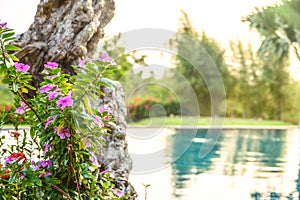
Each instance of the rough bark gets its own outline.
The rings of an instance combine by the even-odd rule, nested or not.
[[[134,189],[128,181],[129,173],[132,167],[132,161],[129,155],[127,147],[127,143],[125,139],[126,133],[126,122],[125,118],[126,112],[126,105],[124,99],[124,92],[122,87],[120,83],[116,81],[105,79],[105,81],[109,83],[112,87],[104,87],[103,90],[106,95],[101,97],[98,101],[91,103],[92,107],[99,108],[99,106],[108,105],[111,110],[113,111],[114,121],[109,124],[109,128],[113,131],[108,135],[104,135],[102,139],[106,146],[99,145],[99,149],[100,155],[97,156],[97,161],[102,164],[99,172],[106,170],[112,172],[115,177],[115,181],[116,185],[120,188],[126,188],[127,192],[131,194],[129,199],[135,199],[137,195]]]
[[[33,76],[33,85],[37,87],[43,78],[38,74],[43,70],[44,63],[50,61],[58,62],[64,73],[75,74],[71,64],[78,64],[79,60],[93,55],[97,48],[98,42],[104,35],[104,27],[110,21],[114,14],[115,8],[114,0],[41,0],[38,6],[34,21],[28,31],[18,36],[18,40],[14,43],[23,49],[17,55],[21,62],[31,65],[30,71]],[[120,85],[114,82],[114,89],[106,89],[107,96],[100,103],[110,104],[114,112],[114,117],[118,120],[112,126],[112,134],[103,138],[106,144],[105,146],[101,147],[101,155],[99,156],[101,165],[101,169],[109,169],[115,176],[116,185],[124,186],[127,191],[131,193],[130,199],[135,199],[136,194],[133,187],[128,182],[128,176],[132,166],[131,160],[128,153],[125,138],[126,129],[125,114],[126,107],[122,97],[123,93]]]
[[[110,21],[114,14],[115,8],[114,0],[41,0],[38,6],[33,24],[29,27],[28,31],[20,35],[19,35],[16,45],[23,49],[17,53],[18,58],[31,66],[31,72],[34,76],[34,84],[36,85],[41,82],[41,77],[39,74],[43,68],[43,64],[49,61],[54,61],[60,64],[64,72],[75,74],[71,64],[78,64],[79,60],[83,58],[92,56],[97,48],[98,42],[104,35],[104,27]]]

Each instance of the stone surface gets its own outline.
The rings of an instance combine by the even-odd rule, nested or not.
[[[102,140],[106,143],[104,147],[100,146],[99,147],[100,156],[97,156],[98,162],[101,166],[100,171],[108,170],[114,174],[116,183],[118,187],[124,188],[131,194],[129,199],[135,199],[137,195],[134,189],[128,181],[128,177],[131,169],[132,169],[132,161],[129,155],[127,147],[127,141],[125,140],[126,132],[126,122],[125,118],[126,112],[126,106],[124,98],[124,92],[122,87],[120,83],[118,82],[105,79],[112,87],[104,87],[103,90],[106,95],[100,98],[96,105],[93,105],[97,107],[107,105],[113,111],[114,121],[116,122],[110,123],[109,127],[113,131],[108,135],[104,135]]]

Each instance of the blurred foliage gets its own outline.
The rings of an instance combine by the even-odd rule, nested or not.
[[[285,62],[282,61],[280,65],[272,60],[264,60],[257,56],[257,52],[254,51],[250,43],[246,47],[239,39],[235,42],[231,41],[230,46],[232,55],[230,56],[231,66],[231,71],[234,76],[236,81],[234,85],[234,95],[231,95],[228,101],[229,105],[227,109],[228,115],[246,118],[280,119],[284,121],[284,115],[290,112],[292,108],[291,101],[292,101],[290,92],[292,87],[288,71],[288,62],[285,58]]]
[[[201,111],[201,115],[210,115],[212,110],[211,103],[211,93],[221,94],[224,93],[224,86],[228,93],[233,80],[226,65],[225,58],[225,51],[216,40],[210,37],[204,32],[200,35],[192,25],[186,13],[182,10],[182,18],[180,18],[180,26],[175,39],[170,41],[171,45],[177,49],[176,62],[176,70],[189,81],[197,97],[199,108]],[[190,107],[188,109],[188,113],[195,114],[195,109],[193,103],[190,103]],[[178,91],[183,91],[186,89],[178,86]],[[219,79],[221,74],[223,81]],[[215,104],[220,104],[223,102],[218,102]]]
[[[136,122],[147,118],[158,117],[172,116],[179,115],[180,113],[180,104],[178,101],[171,99],[163,100],[155,97],[143,98],[137,96],[133,98],[132,99],[127,106],[129,115],[127,117],[127,121],[131,121]],[[156,104],[164,108],[163,109],[163,110],[159,109],[155,109]]]
[[[200,111],[202,116],[211,116],[211,92],[208,88],[209,84],[214,92],[219,92],[223,89],[218,84],[218,75],[214,72],[213,68],[217,67],[223,81],[226,93],[226,116],[235,118],[235,117],[259,119],[272,119],[283,120],[295,123],[299,122],[300,112],[300,104],[298,100],[300,96],[300,86],[298,82],[290,78],[289,69],[289,52],[292,48],[299,57],[298,53],[300,38],[300,23],[298,19],[300,15],[300,1],[289,1],[283,0],[282,3],[258,9],[244,19],[262,35],[262,44],[258,51],[254,50],[250,43],[246,44],[240,40],[230,41],[230,49],[225,51],[215,39],[208,36],[204,31],[200,34],[193,26],[186,13],[182,10],[182,16],[179,20],[180,25],[175,39],[170,41],[170,45],[177,50],[178,54],[175,58],[176,71],[189,81],[197,97]],[[137,121],[141,119],[149,117],[149,110],[145,109],[148,97],[159,99],[156,103],[163,106],[167,115],[179,113],[176,105],[170,106],[177,109],[171,112],[166,111],[170,102],[180,102],[180,105],[188,105],[188,116],[197,114],[195,105],[187,94],[187,98],[176,99],[164,88],[148,84],[147,86],[137,90],[129,102],[129,120]],[[102,48],[117,60],[120,68],[114,78],[124,84],[129,88],[135,88],[136,81],[126,74],[138,65],[147,66],[145,60],[146,56],[135,52],[126,52],[121,43],[121,33],[106,41]],[[165,72],[164,79],[176,88],[175,95],[189,93],[186,90],[186,85],[180,84],[172,70]],[[161,82],[153,74],[147,82]],[[209,79],[203,80],[203,73]],[[133,76],[143,76],[141,72]],[[220,105],[225,102],[218,102]],[[200,45],[202,49],[198,50]],[[196,63],[197,67],[192,64]]]
[[[300,0],[283,0],[276,4],[261,8],[257,8],[249,15],[245,17],[244,21],[249,23],[250,27],[258,31],[258,32],[262,37],[262,42],[258,52],[258,54],[264,65],[263,72],[263,79],[267,86],[266,94],[271,94],[271,98],[269,100],[267,105],[273,107],[273,113],[269,113],[270,118],[286,120],[294,122],[299,121],[300,113],[299,98],[295,100],[295,96],[299,96],[299,84],[294,81],[289,79],[289,74],[287,66],[289,65],[290,53],[292,49],[299,60],[300,58],[299,52],[300,38]]]
[[[13,100],[13,93],[11,93],[11,91],[5,86],[7,85],[2,84],[0,80],[0,105],[11,105],[9,106],[13,105],[14,101]]]
[[[105,40],[101,49],[105,50],[116,62],[118,65],[118,70],[115,71],[113,79],[122,82],[126,81],[126,74],[130,71],[131,71],[134,65],[146,65],[145,60],[146,56],[140,54],[136,51],[126,52],[124,47],[123,44],[120,44],[122,35],[120,32],[119,34],[109,38]]]
[[[259,50],[260,56],[262,58],[270,58],[276,62],[280,62],[289,56],[289,52],[290,48],[293,48],[299,60],[300,58],[299,52],[300,36],[300,0],[283,0],[279,3],[274,5],[261,8],[256,8],[256,10],[249,15],[245,17],[244,21],[248,22],[250,25],[250,27],[256,29],[261,35],[263,40]]]

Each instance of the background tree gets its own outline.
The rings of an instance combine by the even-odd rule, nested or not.
[[[246,17],[244,21],[248,22],[251,27],[257,30],[262,37],[262,43],[259,49],[260,58],[264,61],[264,79],[267,80],[269,89],[273,99],[273,103],[274,111],[273,116],[277,119],[284,119],[284,112],[291,110],[290,97],[288,88],[289,80],[289,74],[287,68],[289,64],[290,50],[293,49],[296,56],[300,59],[299,53],[300,35],[300,24],[299,20],[300,14],[300,1],[296,0],[283,0],[282,2],[275,5],[262,8],[256,8],[256,11]]]
[[[227,108],[238,115],[241,113],[243,118],[254,118],[277,119],[283,120],[284,112],[288,110],[289,106],[290,96],[287,87],[289,87],[289,74],[287,70],[287,61],[281,61],[281,65],[276,64],[273,60],[269,59],[267,60],[263,60],[257,56],[257,52],[254,51],[250,43],[245,47],[241,41],[237,40],[236,42],[231,41],[230,46],[232,54],[230,57],[233,71],[236,79],[235,86],[235,90],[234,94],[230,100],[236,105],[234,108]]]
[[[261,35],[263,40],[260,49],[260,57],[273,57],[273,60],[280,61],[289,56],[289,50],[292,48],[296,54],[299,60],[300,58],[299,52],[300,36],[300,1],[296,0],[282,0],[282,2],[275,5],[265,7],[260,9],[258,8],[253,12],[249,15],[245,17],[244,21],[249,23],[250,27],[256,29]]]
[[[205,32],[200,35],[193,27],[186,13],[182,11],[183,16],[180,19],[180,25],[176,39],[172,40],[172,45],[176,46],[178,54],[175,59],[176,59],[176,68],[190,83],[198,99],[201,115],[211,115],[211,95],[207,87],[210,86],[213,88],[214,92],[219,92],[219,90],[222,90],[222,86],[217,84],[218,75],[215,72],[214,68],[216,65],[218,69],[222,76],[224,84],[226,89],[229,89],[230,81],[230,74],[228,70],[225,62],[224,55],[225,51],[221,47],[214,39],[207,36]],[[195,109],[192,104],[189,109],[189,113],[193,114]],[[199,67],[193,66],[192,62],[193,63],[197,63]],[[179,86],[178,89],[184,92],[184,89]],[[205,81],[203,78],[204,73],[207,79]],[[187,57],[191,60],[186,60]],[[192,38],[193,42],[190,42]],[[200,46],[203,49],[199,49]]]

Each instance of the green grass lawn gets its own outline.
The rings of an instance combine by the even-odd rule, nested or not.
[[[135,123],[129,122],[128,125],[147,126],[160,126],[164,125],[171,126],[192,126],[194,125],[207,126],[211,125],[211,118],[209,117],[199,117],[201,118],[194,117],[190,117],[184,116],[186,117],[170,117],[166,118],[162,117],[148,118]],[[298,124],[294,124],[282,121],[270,120],[264,120],[248,119],[234,118],[236,119],[226,118],[224,121],[223,125],[228,126],[295,126]],[[221,125],[222,121],[223,120],[219,118],[217,122],[214,124],[218,125]],[[4,125],[3,128],[12,128],[12,125]],[[29,126],[23,125],[19,127],[21,128],[25,128]]]
[[[209,117],[199,117],[201,118],[193,117],[170,117],[166,118],[160,117],[156,117],[151,119],[150,118],[142,120],[138,122],[134,123],[131,122],[127,124],[129,125],[150,126],[171,125],[176,126],[187,125],[185,126],[198,125],[209,126],[211,122],[211,118]],[[229,118],[226,118],[223,125],[230,126],[293,126],[297,124],[295,124],[290,123],[281,121],[271,120],[265,120],[247,119],[243,119],[237,118],[233,119]],[[219,118],[216,124],[218,125],[222,123],[222,119]]]

